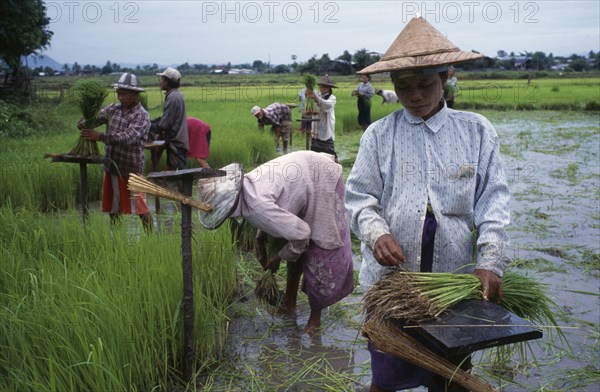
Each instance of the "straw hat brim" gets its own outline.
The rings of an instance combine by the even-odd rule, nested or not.
[[[455,64],[479,59],[484,57],[482,54],[464,51],[450,52],[410,57],[397,58],[388,60],[381,60],[362,69],[358,74],[368,74],[390,72],[401,70],[412,69],[436,67],[442,65]]]
[[[379,61],[359,71],[358,75],[424,68],[432,68],[474,60],[484,57],[478,53],[461,50],[434,27],[421,17],[415,17],[410,20]]]
[[[210,204],[213,208],[212,212],[198,211],[200,222],[204,228],[211,230],[217,229],[234,211],[237,205],[241,192],[243,181],[243,174],[242,165],[238,163],[233,163],[220,169],[226,171],[226,176],[221,177],[207,178],[198,180],[198,199],[203,202]]]

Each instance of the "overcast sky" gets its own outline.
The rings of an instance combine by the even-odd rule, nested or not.
[[[598,1],[470,1],[252,1],[164,1],[148,0],[126,1],[103,0],[89,1],[45,1],[53,35],[50,48],[43,52],[60,63],[103,64],[108,60],[115,63],[175,65],[187,62],[191,64],[241,64],[259,60],[273,64],[290,64],[292,55],[297,55],[297,61],[304,62],[314,55],[318,58],[327,53],[333,59],[347,50],[352,54],[361,49],[383,53],[417,11],[461,49],[478,51],[493,58],[499,49],[509,52],[540,51],[557,55],[586,54],[591,50],[600,51],[600,6]]]

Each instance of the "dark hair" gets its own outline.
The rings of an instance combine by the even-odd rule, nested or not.
[[[166,81],[168,86],[171,88],[179,88],[180,86],[180,81],[175,81],[165,76],[160,76]]]

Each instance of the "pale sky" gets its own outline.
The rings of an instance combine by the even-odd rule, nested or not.
[[[276,65],[292,63],[291,55],[297,55],[297,62],[304,62],[314,55],[318,58],[327,53],[333,60],[347,50],[352,54],[361,49],[384,53],[416,11],[461,49],[478,51],[493,58],[500,49],[510,52],[539,51],[556,55],[586,54],[591,50],[600,52],[600,4],[597,0],[585,1],[371,1],[240,1],[152,0],[120,1],[110,0],[44,1],[51,21],[49,28],[54,32],[50,47],[44,53],[59,62],[103,65],[108,60],[114,63],[176,65],[184,63],[197,64],[251,63],[258,60]]]

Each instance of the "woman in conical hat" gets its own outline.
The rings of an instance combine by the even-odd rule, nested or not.
[[[508,202],[509,194],[500,159],[498,137],[490,122],[481,115],[449,109],[442,97],[442,86],[446,82],[448,65],[481,58],[481,54],[462,51],[422,18],[418,17],[411,20],[394,41],[380,61],[360,71],[361,74],[389,72],[400,102],[405,107],[372,124],[363,135],[355,162],[347,181],[346,206],[350,214],[352,230],[362,242],[362,260],[359,281],[366,289],[400,266],[411,271],[434,272],[472,272],[481,280],[484,298],[500,302],[502,295],[501,275],[508,262],[506,255],[508,239],[505,229],[509,222]],[[432,391],[444,390],[446,381],[419,367],[378,351],[370,344],[372,375],[371,391],[395,391],[425,385]]]
[[[306,97],[310,99],[314,99],[319,110],[319,121],[315,126],[316,130],[311,143],[311,150],[317,152],[322,152],[333,155],[337,157],[334,146],[335,134],[335,113],[336,97],[333,93],[333,88],[338,87],[327,74],[322,77],[318,80],[319,93],[318,95],[311,91],[306,91]]]

